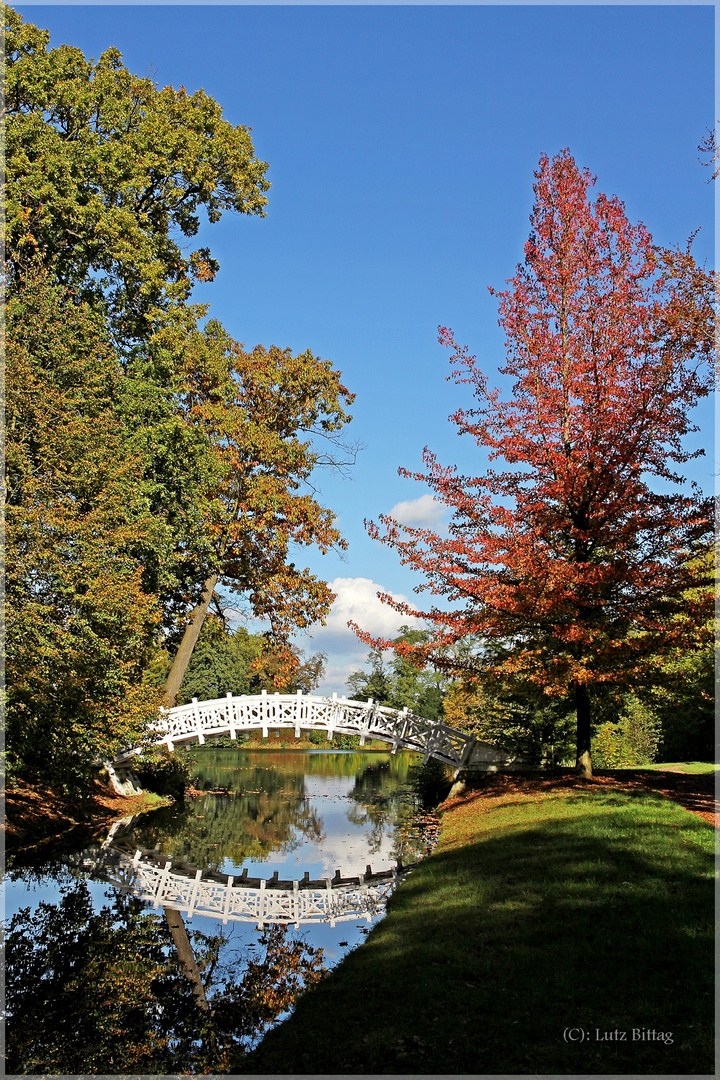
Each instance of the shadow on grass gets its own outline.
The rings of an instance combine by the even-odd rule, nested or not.
[[[713,836],[707,825],[655,795],[640,792],[575,795],[529,804],[524,824],[517,806],[490,815],[499,828],[450,850],[439,849],[408,878],[392,899],[390,912],[359,950],[350,955],[325,982],[298,1003],[294,1017],[269,1034],[256,1052],[238,1065],[237,1071],[264,1073],[302,1072],[451,1074],[538,1073],[710,1074],[713,1070]]]

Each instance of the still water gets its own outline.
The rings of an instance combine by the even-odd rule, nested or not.
[[[349,878],[374,882],[398,864],[411,865],[430,850],[435,836],[414,792],[420,758],[408,753],[250,750],[198,747],[193,785],[202,795],[125,821],[95,842],[21,869],[10,867],[5,885],[8,940],[9,1071],[45,1073],[219,1071],[238,1066],[238,1053],[257,1042],[274,1018],[286,1015],[298,990],[311,984],[361,942],[384,911],[383,902],[370,904],[360,913],[282,927],[219,918],[188,905],[183,915],[138,896],[138,886],[121,888],[108,882],[129,882],[133,853],[158,874],[169,864],[187,868],[185,880],[190,893],[195,880],[215,882],[222,910],[223,884],[230,875],[232,897],[238,877],[291,882]]]

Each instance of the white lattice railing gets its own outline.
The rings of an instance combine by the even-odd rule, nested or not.
[[[327,922],[334,926],[337,921],[364,918],[369,921],[380,912],[397,881],[410,870],[399,865],[393,870],[373,874],[369,866],[365,875],[344,879],[338,876],[317,881],[308,880],[278,883],[276,879],[248,879],[246,870],[242,876],[204,877],[202,870],[191,871],[174,868],[170,859],[162,865],[137,850],[134,857],[110,847],[92,861],[92,870],[117,887],[156,907],[168,907],[182,912],[191,919],[194,914],[218,918],[226,924],[229,920],[255,923],[260,928],[269,923],[300,924]]]
[[[398,710],[369,701],[361,702],[337,697],[336,693],[331,698],[298,693],[294,695],[268,694],[264,690],[260,695],[226,696],[222,698],[200,702],[194,699],[188,704],[163,710],[156,726],[156,745],[165,745],[172,751],[176,743],[196,739],[202,744],[208,736],[227,734],[235,740],[238,733],[260,729],[266,738],[270,729],[291,729],[299,739],[302,730],[325,730],[330,741],[336,733],[359,735],[361,747],[369,737],[390,743],[393,753],[400,748],[421,752],[426,762],[431,756],[455,768],[456,774],[469,758],[475,739],[442,723],[430,721],[407,710]],[[131,750],[119,756],[118,763],[125,761],[137,751]]]

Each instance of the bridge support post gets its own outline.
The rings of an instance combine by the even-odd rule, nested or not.
[[[459,764],[453,775],[453,779],[457,779],[458,775],[468,762],[472,754],[472,752],[477,741],[477,738],[473,736],[464,747],[461,759]]]

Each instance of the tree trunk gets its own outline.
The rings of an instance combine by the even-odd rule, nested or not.
[[[577,726],[576,749],[576,769],[578,773],[586,778],[592,778],[591,747],[591,705],[588,689],[585,684],[577,683],[575,687],[575,697]]]
[[[164,686],[164,702],[167,707],[174,706],[176,697],[181,685],[210,604],[214,590],[218,580],[218,574],[213,574],[206,580],[200,604],[193,611]]]
[[[193,992],[198,1008],[205,1012],[209,1012],[209,1006],[200,973],[184,923],[180,912],[163,905],[163,910],[183,969],[192,985]]]

